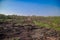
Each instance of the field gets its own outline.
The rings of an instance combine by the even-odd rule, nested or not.
[[[46,17],[42,16],[23,16],[11,15],[6,16],[6,15],[1,14],[0,17],[0,22],[6,22],[6,21],[10,22],[11,21],[13,23],[17,23],[17,26],[19,24],[23,24],[23,22],[29,24],[27,23],[29,23],[29,22],[24,22],[25,21],[30,21],[30,22],[31,23],[37,25],[41,27],[54,28],[56,30],[60,30],[60,16],[50,16]]]
[[[3,14],[0,14],[0,34],[2,34],[3,36],[1,36],[0,38],[2,40],[3,38],[6,38],[4,40],[10,40],[11,39],[11,40],[48,40],[48,39],[45,39],[49,37],[49,39],[51,39],[51,40],[60,40],[60,16],[35,16],[34,14],[33,16],[17,16],[17,15],[3,15]],[[47,34],[43,36],[43,38],[41,39],[39,38],[40,36],[37,37],[37,33],[38,35],[41,35],[40,33],[42,33],[42,36],[43,34]],[[27,37],[28,35],[27,34],[31,35],[29,36],[29,37]],[[6,37],[3,37],[4,35],[6,35]],[[21,35],[23,35],[23,37],[21,37]],[[44,36],[47,36],[46,38]],[[21,37],[21,39],[18,38]],[[34,35],[32,36],[33,33]],[[31,39],[30,36],[32,37]],[[26,37],[25,39],[23,38]],[[23,32],[21,33],[21,31]],[[35,38],[34,36],[36,36]],[[16,35],[19,34],[19,35]],[[19,28],[21,28],[19,29]],[[11,38],[9,39],[9,38]],[[14,38],[16,38],[14,39]],[[55,38],[53,39],[53,38]],[[24,28],[24,29],[23,28]],[[25,30],[25,31],[24,30]],[[5,32],[5,33],[4,33]],[[21,33],[21,34],[20,33]],[[35,34],[34,33],[35,33]],[[20,36],[19,35],[20,35]],[[49,36],[48,36],[49,35]],[[57,35],[58,35],[58,36]],[[2,37],[2,38],[1,37]],[[36,38],[36,39],[35,39]],[[55,39],[56,38],[56,39]]]

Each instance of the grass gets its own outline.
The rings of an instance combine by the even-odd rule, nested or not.
[[[59,28],[57,24],[57,27],[54,26],[56,25],[44,23],[43,22],[33,21],[35,25],[38,25],[40,27],[52,28],[56,30],[60,30],[60,26]]]

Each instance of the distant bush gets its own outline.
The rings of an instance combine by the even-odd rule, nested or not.
[[[22,16],[12,15],[8,15],[0,14],[0,22],[4,22],[8,21],[9,23],[11,21],[13,23],[19,24],[23,24],[25,23],[23,22],[28,23],[26,22],[25,21],[26,20],[27,21],[28,18],[31,18],[32,24],[38,25],[38,26],[42,27],[53,28],[57,30],[60,30],[60,16],[50,16],[46,17],[42,16]],[[29,21],[28,24],[29,23],[30,23]]]

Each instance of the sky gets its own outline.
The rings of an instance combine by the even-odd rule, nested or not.
[[[60,4],[59,6],[60,2],[59,0],[0,0],[0,14],[13,15],[11,14],[19,15],[23,15],[28,16],[32,15],[43,16],[60,16]]]

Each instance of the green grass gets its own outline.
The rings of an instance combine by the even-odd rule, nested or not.
[[[54,26],[56,25],[44,23],[43,22],[33,21],[35,25],[38,25],[40,27],[52,28],[56,30],[60,30],[60,26],[59,28],[57,24],[57,27]]]
[[[51,28],[51,26],[45,23],[41,22],[33,21],[35,25],[37,25],[41,27],[44,27]]]

